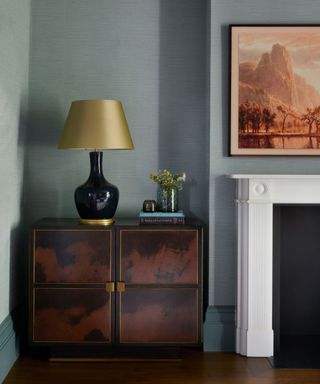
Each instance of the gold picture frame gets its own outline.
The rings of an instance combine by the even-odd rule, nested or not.
[[[230,67],[231,74],[230,95],[230,156],[236,156],[287,156],[320,156],[320,25],[230,25],[230,38],[231,44]]]

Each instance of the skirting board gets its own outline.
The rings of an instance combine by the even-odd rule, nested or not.
[[[21,324],[21,318],[23,318],[23,312],[20,306],[10,314],[6,317],[0,325],[0,383],[2,383],[9,372],[11,368],[19,356],[19,342],[17,334],[17,328],[19,328]]]
[[[204,325],[204,345],[203,347],[205,352],[235,352],[235,306],[209,306],[206,313],[206,319]]]

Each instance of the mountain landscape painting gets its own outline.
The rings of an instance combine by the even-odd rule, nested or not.
[[[320,26],[231,26],[232,45],[231,50],[231,155],[320,155]]]

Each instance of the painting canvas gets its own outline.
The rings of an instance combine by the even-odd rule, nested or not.
[[[320,155],[320,26],[230,26],[231,38],[231,151],[231,155]]]

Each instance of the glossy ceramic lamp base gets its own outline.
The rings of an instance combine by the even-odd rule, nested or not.
[[[107,181],[104,177],[102,169],[103,152],[90,152],[90,162],[91,166],[90,175],[86,182],[75,190],[75,202],[80,218],[80,224],[97,225],[109,225],[113,224],[114,220],[113,218],[117,208],[119,197],[118,188]]]

